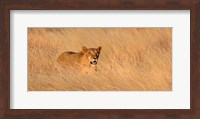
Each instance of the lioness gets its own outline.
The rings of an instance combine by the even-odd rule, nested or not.
[[[67,67],[77,69],[81,69],[79,70],[83,73],[88,73],[90,71],[97,71],[96,67],[98,59],[100,54],[101,48],[101,46],[100,46],[97,48],[88,48],[84,46],[83,46],[81,51],[77,53],[69,51],[63,53],[59,56],[57,60],[60,65],[64,67]]]

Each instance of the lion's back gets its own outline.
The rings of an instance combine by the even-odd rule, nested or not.
[[[78,53],[73,52],[69,51],[67,52],[65,52],[60,55],[57,60],[59,64],[64,65],[74,65],[76,61],[76,56],[77,58]]]

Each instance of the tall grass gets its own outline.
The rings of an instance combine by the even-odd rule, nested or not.
[[[172,90],[172,28],[28,28],[28,87],[29,91],[47,91],[45,90],[53,91],[57,90],[62,91],[78,91],[82,90],[87,91],[155,91]],[[56,61],[58,57],[62,52],[69,51],[79,52],[82,46],[91,47],[95,48],[102,45],[102,49],[97,66],[98,71],[87,74],[81,74],[78,72],[74,72],[63,69]]]

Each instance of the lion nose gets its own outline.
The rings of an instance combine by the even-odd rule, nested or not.
[[[97,61],[97,58],[93,58],[93,61]]]

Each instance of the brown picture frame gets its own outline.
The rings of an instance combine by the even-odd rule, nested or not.
[[[184,0],[124,0],[114,0],[116,1],[104,0],[101,1],[97,0],[57,0],[59,1],[51,0],[1,0],[0,3],[0,68],[0,119],[40,119],[53,119],[86,118],[110,118],[121,119],[121,118],[148,119],[200,119],[200,0],[190,0],[192,1]],[[10,109],[10,29],[10,10],[190,10],[190,105],[190,109],[47,109]]]

